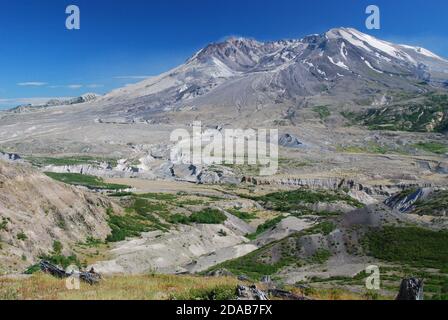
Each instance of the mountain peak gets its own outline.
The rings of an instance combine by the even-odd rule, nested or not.
[[[299,97],[322,94],[322,88],[331,88],[325,93],[338,94],[343,93],[340,98],[344,100],[350,90],[355,96],[358,91],[367,90],[373,83],[377,91],[388,90],[392,87],[397,89],[418,92],[422,90],[420,84],[425,83],[437,86],[445,86],[448,79],[448,63],[423,48],[404,46],[381,40],[352,28],[341,27],[331,29],[324,33],[311,35],[298,40],[284,40],[264,42],[242,37],[229,37],[219,42],[212,43],[198,52],[184,64],[168,72],[129,87],[120,89],[107,96],[106,100],[111,96],[126,99],[140,99],[138,103],[146,103],[141,109],[147,109],[146,104],[152,104],[157,108],[171,108],[218,104],[237,105],[242,101],[246,104],[260,104],[258,92],[262,92],[267,105],[271,101],[293,101]]]

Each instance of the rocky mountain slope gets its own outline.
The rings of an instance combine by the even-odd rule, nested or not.
[[[441,288],[441,280],[446,274],[446,228],[448,149],[446,138],[448,118],[448,61],[424,49],[385,42],[350,28],[341,28],[297,40],[262,42],[240,37],[208,45],[174,70],[87,101],[61,106],[56,102],[37,108],[0,113],[0,166],[0,254],[2,271],[22,270],[39,256],[54,249],[55,241],[59,242],[67,255],[73,243],[91,242],[89,263],[103,273],[204,273],[244,275],[258,281],[264,276],[272,276],[284,283],[339,281],[358,285],[357,290],[365,290],[361,281],[366,265],[385,263],[389,270],[396,264],[410,266],[412,272],[422,272],[422,268],[432,268],[428,276]],[[179,147],[169,141],[170,132],[180,128],[191,129],[192,120],[202,120],[207,128],[279,128],[279,171],[274,176],[258,177],[259,169],[245,165],[175,165],[170,157]],[[87,182],[101,185],[132,186],[132,192],[119,192],[107,198],[84,190]],[[58,183],[40,173],[38,169],[59,180],[68,184]],[[200,137],[208,138],[206,129]],[[397,275],[392,270],[389,280]],[[125,208],[124,213],[114,202]]]
[[[193,111],[201,108],[212,107],[226,113],[226,109],[235,115],[248,112],[260,112],[268,108],[267,112],[275,112],[276,108],[301,105],[304,97],[321,96],[330,96],[342,103],[365,99],[372,101],[376,98],[387,93],[401,91],[419,93],[426,91],[425,84],[446,88],[448,77],[448,61],[422,48],[394,44],[380,40],[351,28],[340,28],[331,30],[323,34],[308,36],[299,40],[275,41],[266,43],[244,38],[231,38],[221,43],[211,44],[197,53],[184,64],[164,74],[112,92],[101,99],[101,103],[108,105],[108,110],[115,110],[123,118],[141,118],[145,120],[153,120],[154,115],[171,111]]]
[[[56,240],[64,247],[63,254],[70,254],[70,245],[79,242],[85,242],[88,238],[105,239],[110,232],[107,222],[106,208],[114,207],[119,210],[111,201],[105,198],[55,181],[28,166],[6,162],[0,159],[0,272],[23,270],[37,260],[39,255],[46,254],[52,250]]]

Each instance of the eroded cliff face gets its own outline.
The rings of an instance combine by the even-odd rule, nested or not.
[[[88,237],[99,239],[105,239],[110,232],[107,222],[107,208],[113,207],[119,213],[119,208],[107,199],[52,180],[36,170],[21,164],[14,164],[0,160],[0,272],[22,271],[27,266],[36,261],[39,255],[48,253],[52,248],[54,241],[58,241],[63,245],[65,253],[69,253],[71,245],[78,242],[85,242]]]

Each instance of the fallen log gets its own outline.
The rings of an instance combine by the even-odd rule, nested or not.
[[[81,280],[90,285],[98,284],[101,279],[101,275],[97,273],[92,269],[88,272],[82,271],[81,272],[75,271],[69,273],[55,265],[47,261],[40,261],[39,265],[42,272],[49,274],[57,278],[62,279],[74,276],[79,278]]]
[[[303,296],[299,296],[295,294],[288,291],[277,289],[272,289],[268,290],[268,292],[269,295],[274,297],[279,298],[286,300],[309,300]]]

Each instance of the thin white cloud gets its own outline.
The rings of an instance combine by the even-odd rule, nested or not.
[[[68,85],[67,88],[72,89],[78,89],[83,87],[83,85],[79,84],[70,84],[72,85]]]
[[[44,86],[48,84],[45,82],[20,82],[22,83],[17,83],[18,86]]]
[[[89,88],[100,88],[105,86],[102,84],[91,84],[86,86]]]
[[[91,84],[87,85],[79,84],[72,84],[68,85],[52,85],[48,87],[53,89],[60,88],[77,89],[79,89],[84,87],[91,88],[97,88],[104,87],[104,85],[100,84]]]

